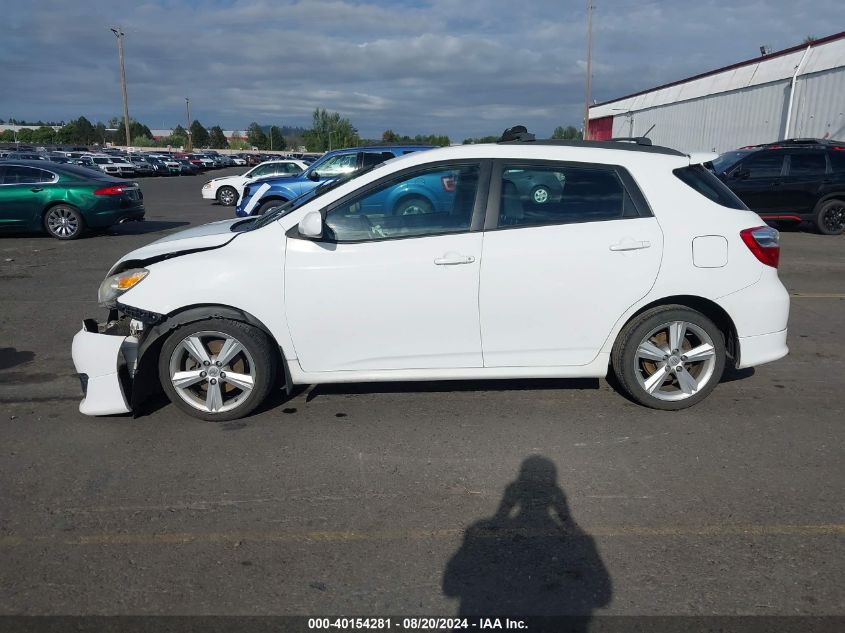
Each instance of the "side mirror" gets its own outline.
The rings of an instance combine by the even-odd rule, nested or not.
[[[310,171],[312,172],[309,172],[307,177],[311,180],[316,182],[320,180],[320,176],[318,172],[314,171]]]
[[[298,224],[298,231],[301,236],[310,239],[317,239],[322,237],[323,229],[323,221],[321,213],[317,211],[311,211],[304,215]]]
[[[731,175],[733,179],[741,180],[746,179],[750,176],[750,170],[741,168],[734,171]]]

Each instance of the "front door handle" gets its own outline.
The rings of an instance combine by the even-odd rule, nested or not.
[[[43,188],[39,187],[35,187],[31,188],[31,191],[36,193],[39,192],[43,191]]]
[[[434,265],[457,265],[470,264],[475,262],[475,256],[465,256],[455,253],[446,253],[441,257],[434,260]]]
[[[649,241],[642,241],[626,240],[612,245],[608,248],[612,251],[629,251],[650,248],[651,245]]]

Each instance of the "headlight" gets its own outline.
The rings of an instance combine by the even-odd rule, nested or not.
[[[101,284],[98,291],[98,301],[103,307],[114,308],[116,305],[116,300],[119,296],[135,286],[143,280],[149,273],[148,269],[139,268],[127,270],[119,274],[107,277]]]
[[[203,185],[203,189],[210,189],[212,186],[212,184],[210,180],[209,182],[207,182]]]

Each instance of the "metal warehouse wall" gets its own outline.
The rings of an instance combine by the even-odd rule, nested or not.
[[[686,151],[709,151],[722,152],[745,145],[768,142],[778,139],[786,119],[789,89],[789,81],[780,81],[763,85],[656,107],[634,112],[615,115],[613,123],[613,136],[631,136],[630,119],[633,119],[633,136],[643,135],[654,125],[648,135],[655,143]]]
[[[791,127],[789,137],[831,138],[845,141],[845,66],[800,77],[796,87],[794,111],[795,122]]]

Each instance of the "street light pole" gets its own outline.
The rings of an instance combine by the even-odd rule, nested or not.
[[[127,149],[131,144],[128,108],[128,102],[127,89],[125,75],[124,56],[123,39],[125,34],[119,26],[110,29],[116,36],[118,47],[121,83],[122,87],[123,105],[125,140]]]
[[[584,111],[583,126],[583,133],[582,137],[585,141],[589,139],[589,110],[591,98],[591,66],[592,34],[592,17],[594,8],[591,0],[587,0],[587,50]]]
[[[192,138],[190,118],[190,113],[189,104],[190,100],[187,96],[185,99],[186,103],[186,125],[187,141],[187,145],[186,152],[192,152]]]

